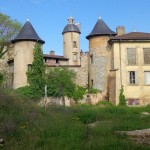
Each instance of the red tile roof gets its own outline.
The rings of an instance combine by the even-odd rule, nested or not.
[[[44,58],[50,58],[55,59],[68,60],[68,58],[63,57],[65,56],[56,55],[44,54],[43,53]]]
[[[114,37],[109,40],[111,42],[120,41],[120,40],[124,41],[129,40],[150,40],[150,33],[138,32],[131,32],[129,33],[117,36]]]

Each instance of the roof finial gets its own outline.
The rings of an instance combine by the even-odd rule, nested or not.
[[[27,17],[26,21],[30,21],[28,17]]]
[[[99,15],[99,19],[102,19],[101,15],[100,17]]]

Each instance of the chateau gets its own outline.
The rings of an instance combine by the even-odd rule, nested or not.
[[[87,53],[82,52],[80,49],[80,25],[75,23],[74,19],[71,16],[68,20],[68,24],[65,26],[62,33],[63,37],[63,50],[64,54],[63,56],[55,55],[55,51],[51,51],[50,54],[43,54],[43,58],[46,65],[50,67],[62,67],[66,66],[74,70],[77,74],[76,82],[80,85],[86,87],[92,87],[97,89],[101,91],[103,99],[109,100],[111,102],[116,105],[119,103],[119,96],[120,90],[123,85],[124,89],[124,94],[127,100],[128,105],[145,105],[150,104],[150,33],[136,32],[125,33],[125,28],[122,26],[117,27],[116,32],[112,31],[106,24],[102,19],[98,19],[91,33],[86,36],[87,40],[89,40],[89,49]],[[19,34],[12,42],[12,50],[7,53],[3,62],[3,63],[10,75],[8,81],[8,85],[13,87],[15,89],[27,85],[27,79],[26,74],[27,70],[31,67],[33,60],[33,52],[34,46],[36,42],[43,44],[45,43],[38,35],[31,24],[29,20],[27,20]]]

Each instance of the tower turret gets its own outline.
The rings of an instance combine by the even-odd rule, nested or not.
[[[27,72],[30,65],[32,64],[33,60],[33,55],[35,43],[37,42],[41,44],[42,44],[46,43],[40,38],[31,24],[29,20],[27,20],[22,29],[16,38],[12,40],[12,42],[14,45],[14,77],[13,88],[15,89],[20,87],[25,86],[29,83],[27,83],[27,79],[26,72]]]
[[[65,27],[62,33],[63,35],[63,45],[64,57],[68,58],[69,60],[69,65],[80,65],[80,35],[81,33],[79,28],[74,22],[74,18],[70,17],[68,20],[68,24]]]
[[[89,81],[90,87],[92,87],[105,92],[105,96],[107,96],[108,88],[107,90],[109,72],[111,59],[111,54],[110,49],[108,45],[108,41],[110,38],[111,37],[116,35],[116,33],[111,30],[101,18],[99,18],[92,31],[86,38],[89,40]]]

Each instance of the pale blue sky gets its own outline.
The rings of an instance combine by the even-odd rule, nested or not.
[[[101,17],[108,26],[114,31],[116,31],[116,27],[120,25],[125,26],[127,32],[131,32],[135,29],[140,32],[150,32],[150,0],[0,0],[0,12],[4,13],[19,21],[23,24],[25,23],[27,16],[32,24],[40,37],[46,42],[43,48],[45,53],[49,53],[50,50],[54,50],[58,55],[63,55],[63,39],[62,32],[64,28],[67,23],[67,19],[71,16],[75,18],[75,22],[81,22],[81,46],[80,46],[83,51],[88,51],[88,40],[85,38],[92,30],[99,17]]]

